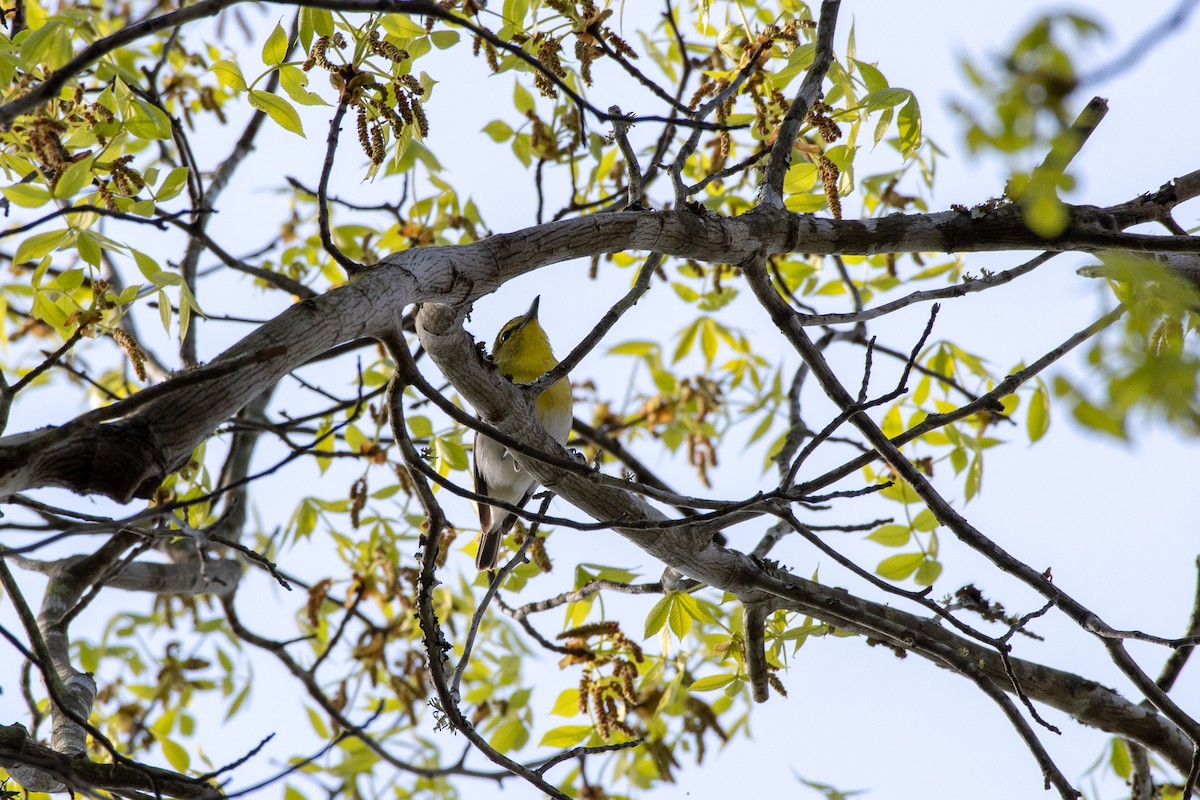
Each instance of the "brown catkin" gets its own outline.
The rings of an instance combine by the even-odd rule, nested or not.
[[[427,137],[429,132],[429,124],[422,105],[418,102],[413,101],[412,108],[413,115],[418,129],[422,138]]]
[[[319,66],[325,69],[332,70],[334,65],[326,58],[326,51],[329,46],[331,41],[329,36],[322,36],[317,39],[312,46],[307,59],[302,66],[303,71],[309,71],[315,66]]]
[[[362,105],[357,107],[357,132],[360,145],[364,152],[370,157],[372,153],[367,121],[366,110]]]
[[[605,701],[602,688],[597,684],[595,684],[590,688],[591,702],[595,714],[597,731],[601,737],[607,739],[609,734],[609,726],[610,716]]]
[[[371,147],[370,158],[373,164],[380,165],[384,161],[385,155],[384,139],[382,125],[377,123],[371,127],[370,131],[371,141]]]
[[[414,95],[418,97],[423,97],[426,91],[417,78],[410,74],[400,75],[398,81],[410,91]]]
[[[591,677],[590,670],[585,669],[580,679],[578,690],[579,696],[577,706],[580,714],[587,714],[589,709],[589,702],[591,683]]]
[[[127,355],[139,380],[143,382],[147,381],[147,373],[145,367],[146,356],[136,341],[124,329],[114,328],[111,334],[113,339]]]
[[[842,210],[837,187],[839,171],[836,165],[825,155],[819,156],[818,171],[832,216],[836,219],[842,219]]]
[[[413,121],[413,114],[408,101],[404,93],[399,90],[399,84],[395,85],[396,93],[396,108],[400,115],[403,119],[405,124],[411,125]]]

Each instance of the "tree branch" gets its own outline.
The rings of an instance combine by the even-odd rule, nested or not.
[[[759,205],[778,209],[783,207],[783,182],[791,161],[791,153],[800,129],[814,103],[823,96],[822,84],[833,61],[833,39],[841,0],[823,0],[821,8],[813,61],[788,111],[778,129],[764,173],[759,195]]]

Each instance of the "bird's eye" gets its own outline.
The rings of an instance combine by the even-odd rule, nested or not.
[[[506,330],[500,334],[499,339],[499,343],[505,343],[510,337],[512,333],[512,330]]]

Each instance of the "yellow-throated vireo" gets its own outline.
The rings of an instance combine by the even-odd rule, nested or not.
[[[525,315],[511,319],[501,329],[492,348],[492,358],[500,374],[517,384],[533,382],[557,364],[546,333],[539,323],[537,314],[540,297],[536,297]],[[520,506],[527,502],[536,487],[535,479],[519,466],[505,446],[477,432],[474,443],[474,480],[476,493]],[[564,377],[535,398],[536,419],[559,444],[566,442],[572,423],[572,395],[569,380]],[[476,562],[480,570],[495,569],[502,539],[513,527],[517,517],[505,510],[479,502],[478,509],[481,526],[481,535]]]

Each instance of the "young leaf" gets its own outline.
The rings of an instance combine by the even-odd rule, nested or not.
[[[247,88],[245,81],[239,66],[235,62],[227,60],[222,60],[213,64],[210,69],[217,77],[222,84],[239,92],[244,92]]]
[[[867,536],[868,539],[889,547],[897,547],[906,545],[911,537],[911,531],[907,526],[896,524],[890,524],[882,526]]]
[[[1032,394],[1027,414],[1027,425],[1028,435],[1031,443],[1040,440],[1048,430],[1049,424],[1049,397],[1045,388],[1040,387]]]
[[[730,674],[717,674],[700,678],[692,683],[689,687],[689,691],[696,692],[712,691],[726,686],[735,680],[736,675]]]
[[[286,57],[288,46],[288,37],[278,22],[274,29],[268,37],[262,51],[263,62],[268,66],[275,66],[281,64]]]
[[[0,190],[9,201],[18,206],[26,208],[37,208],[48,202],[51,198],[50,192],[44,187],[29,183],[23,183],[1,189]]]
[[[188,167],[177,167],[169,172],[162,182],[155,194],[155,197],[158,202],[164,202],[174,198],[181,192],[187,181],[188,171]]]
[[[68,230],[57,230],[35,234],[22,241],[12,258],[12,264],[18,265],[33,261],[38,261],[54,250],[65,241],[69,234]]]
[[[540,746],[560,748],[571,748],[584,741],[593,731],[593,727],[589,725],[572,725],[553,728],[547,731],[539,742]]]
[[[330,105],[322,97],[308,90],[309,80],[308,75],[299,68],[291,65],[282,65],[279,70],[280,78],[280,84],[289,97],[294,101],[302,105],[319,106]]]
[[[669,611],[672,605],[671,595],[666,595],[655,604],[647,615],[644,628],[644,638],[648,638],[654,635],[660,631],[666,623]]]
[[[299,116],[294,107],[287,101],[274,94],[260,90],[254,90],[250,92],[250,103],[268,114],[274,121],[286,130],[304,137],[303,127]]]
[[[882,577],[891,580],[904,580],[919,568],[925,559],[924,553],[905,553],[889,557],[880,562],[876,569],[876,573]]]

